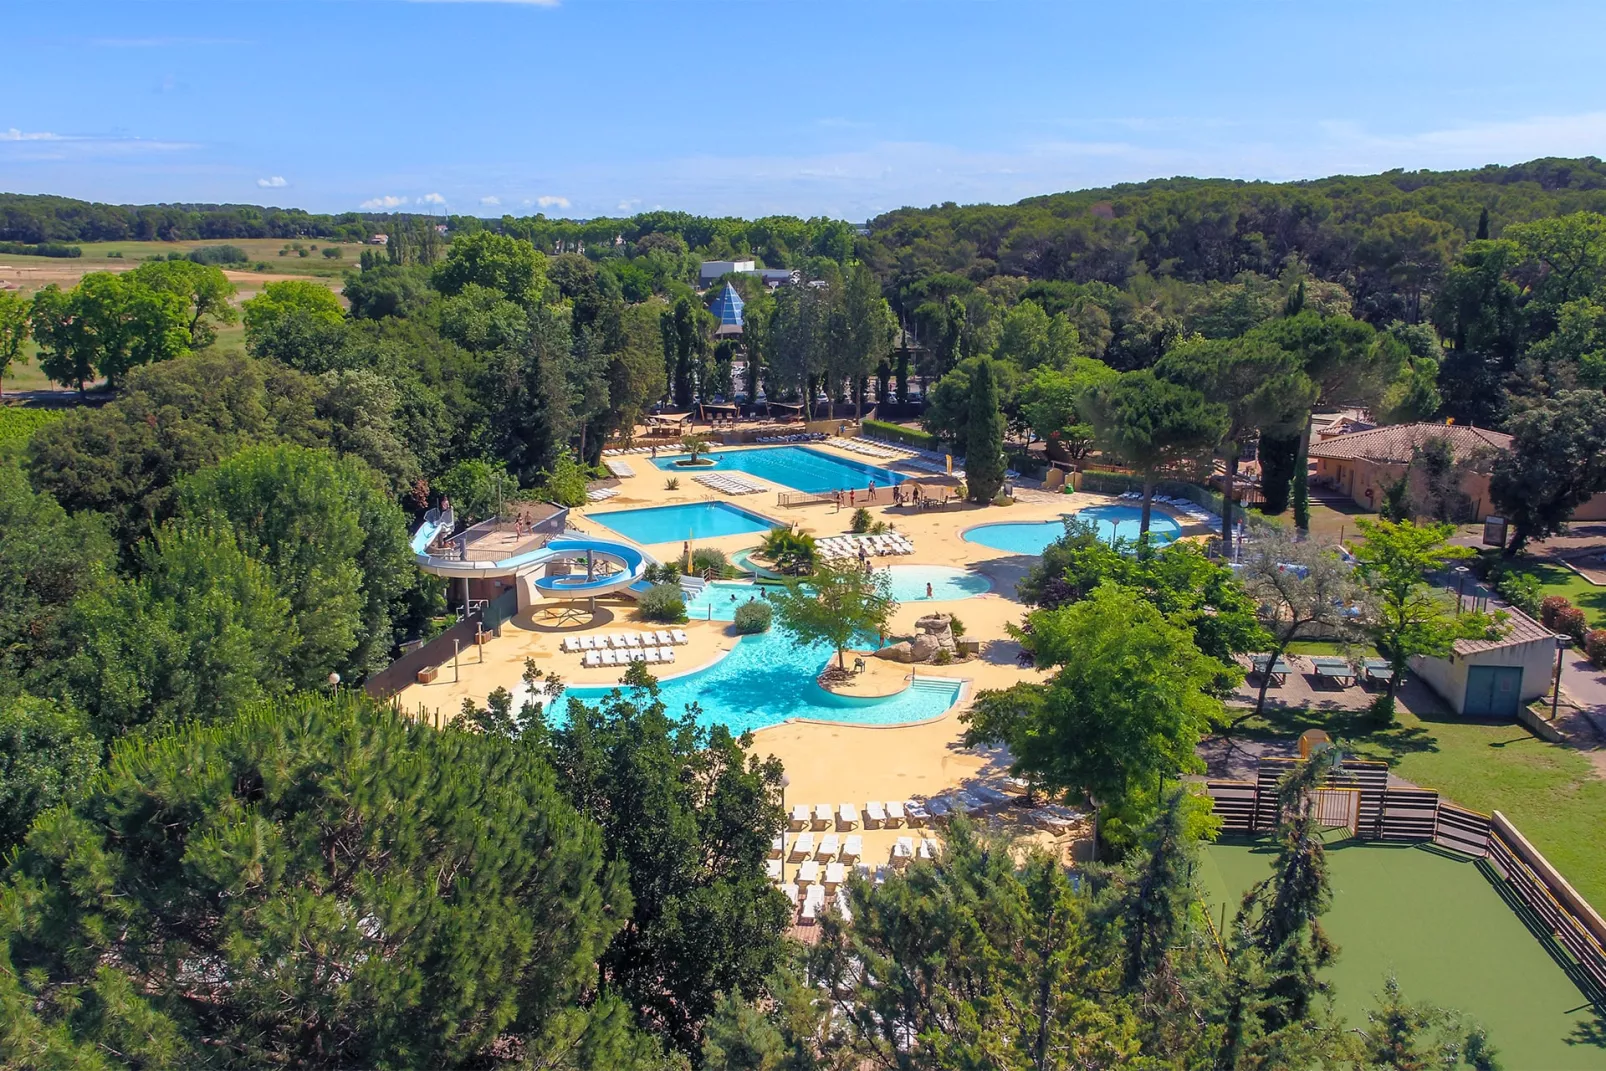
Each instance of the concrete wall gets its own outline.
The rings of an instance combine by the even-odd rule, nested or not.
[[[1592,497],[1574,510],[1571,519],[1575,521],[1597,521],[1606,520],[1606,492],[1596,492]]]
[[[1453,655],[1447,659],[1417,657],[1412,660],[1412,671],[1442,697],[1456,714],[1464,713],[1468,672],[1470,666],[1520,666],[1523,670],[1520,698],[1524,704],[1548,693],[1554,672],[1555,647],[1552,641],[1538,640],[1531,642],[1511,645],[1467,655]]]

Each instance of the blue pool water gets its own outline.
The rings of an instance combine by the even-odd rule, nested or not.
[[[686,599],[687,615],[690,620],[732,621],[737,607],[747,601],[760,597],[760,590],[758,586],[749,582],[735,581],[711,581],[697,595]]]
[[[900,603],[914,603],[927,601],[948,601],[968,598],[987,592],[992,585],[987,577],[979,573],[949,566],[895,565],[886,569],[890,574],[892,595]],[[926,590],[929,583],[933,594],[927,599]]]
[[[767,531],[784,525],[724,501],[714,501],[637,509],[588,513],[589,518],[641,544],[694,540]]]
[[[660,681],[662,697],[672,715],[679,715],[691,702],[701,705],[700,725],[726,724],[734,734],[770,726],[794,717],[872,725],[902,724],[934,718],[946,711],[958,698],[961,682],[946,678],[922,678],[896,695],[874,699],[833,695],[818,686],[814,678],[835,653],[827,646],[800,646],[788,636],[773,629],[766,633],[745,637],[719,662],[700,671]],[[569,697],[590,703],[606,697],[610,686],[570,686],[559,696],[552,709],[553,720],[561,721]]]
[[[1062,520],[1036,522],[1013,522],[983,525],[967,530],[962,537],[967,541],[994,549],[1025,555],[1041,555],[1045,548],[1060,538],[1066,530]],[[1074,514],[1077,519],[1094,525],[1102,541],[1122,540],[1136,543],[1141,523],[1141,507],[1121,505],[1091,506]],[[1151,512],[1150,541],[1155,544],[1167,542],[1179,537],[1181,529],[1175,520],[1158,510]]]
[[[787,446],[719,451],[709,456],[716,464],[691,468],[678,468],[674,462],[688,455],[657,458],[653,463],[661,470],[693,474],[711,471],[742,472],[787,487],[810,493],[829,493],[834,491],[866,488],[872,480],[879,488],[902,482],[907,477],[887,469],[800,446]]]

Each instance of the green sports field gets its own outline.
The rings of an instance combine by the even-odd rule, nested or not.
[[[1340,952],[1329,974],[1336,989],[1337,1008],[1353,1024],[1363,1023],[1388,973],[1395,973],[1407,998],[1457,1009],[1486,1026],[1507,1070],[1561,1071],[1606,1068],[1606,1022],[1475,862],[1426,847],[1340,841],[1328,845],[1333,904],[1323,923]],[[1276,850],[1265,842],[1224,841],[1206,848],[1201,881],[1218,923],[1225,903],[1229,920],[1243,892],[1268,873]]]

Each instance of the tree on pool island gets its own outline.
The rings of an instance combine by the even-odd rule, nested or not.
[[[699,456],[710,451],[710,442],[708,438],[700,434],[687,434],[680,439],[680,449],[689,455],[689,464],[697,465]]]
[[[534,1067],[638,1067],[655,1045],[630,1028],[630,1014],[601,983],[596,963],[631,909],[623,869],[604,861],[601,831],[560,795],[551,769],[536,752],[495,736],[429,728],[361,698],[308,696],[216,726],[196,726],[166,738],[124,741],[82,800],[42,816],[0,885],[0,991],[5,1009],[7,1062],[26,1066],[235,1068],[486,1067],[493,1048],[513,1042]]]
[[[1158,377],[1150,370],[1123,373],[1118,379],[1095,390],[1088,398],[1096,443],[1141,474],[1143,491],[1139,541],[1147,543],[1155,482],[1160,472],[1171,466],[1206,456],[1219,444],[1229,428],[1226,406],[1208,401],[1198,391]]]
[[[999,407],[999,399],[992,360],[981,360],[972,375],[969,416],[966,440],[966,480],[970,501],[985,505],[990,504],[1003,487],[1006,471],[1003,449],[1004,420]]]
[[[1193,750],[1204,733],[1223,721],[1224,707],[1212,691],[1225,665],[1200,653],[1190,630],[1172,622],[1139,592],[1106,582],[1078,603],[1029,615],[1030,642],[1041,664],[1060,667],[1047,684],[1021,683],[1004,690],[983,691],[964,715],[966,746],[1005,744],[1013,755],[1013,772],[1051,793],[1092,797],[1103,809],[1102,833],[1113,844],[1125,841],[1158,811],[1164,781],[1203,767]]]
[[[1412,656],[1447,657],[1458,639],[1497,639],[1505,614],[1459,613],[1451,607],[1448,595],[1425,581],[1426,574],[1440,570],[1451,562],[1474,556],[1474,550],[1446,542],[1455,532],[1454,525],[1361,520],[1356,523],[1366,541],[1355,548],[1357,577],[1370,593],[1372,604],[1362,626],[1393,671],[1385,692],[1372,704],[1375,717],[1386,723],[1393,721],[1395,698],[1399,682]]]
[[[890,616],[898,605],[890,593],[890,579],[885,571],[866,571],[856,563],[819,562],[807,581],[789,580],[781,594],[772,596],[778,626],[803,644],[826,642],[835,647],[839,670],[846,671],[844,652],[858,634],[885,634]]]

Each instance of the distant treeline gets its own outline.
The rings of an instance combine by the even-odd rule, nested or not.
[[[16,241],[2,241],[0,245],[0,254],[37,256],[61,258],[77,258],[81,256],[81,248],[55,243],[30,244]]]

